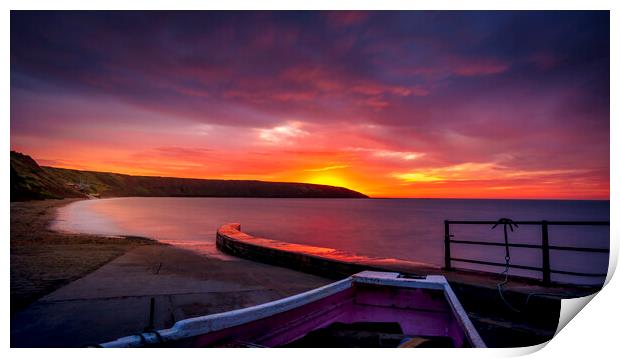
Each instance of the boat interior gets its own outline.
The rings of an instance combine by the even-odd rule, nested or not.
[[[388,286],[359,283],[355,283],[349,287],[335,294],[297,308],[239,326],[229,328],[203,336],[194,337],[189,345],[203,347],[395,347],[467,347],[468,343],[465,334],[456,318],[442,289]]]

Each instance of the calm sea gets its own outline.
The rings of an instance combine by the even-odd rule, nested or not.
[[[78,201],[60,209],[57,222],[52,226],[58,230],[109,235],[129,235],[144,236],[181,246],[223,259],[233,259],[217,252],[215,245],[215,231],[221,224],[239,221],[243,231],[259,236],[289,242],[339,249],[366,256],[395,258],[442,265],[444,252],[443,241],[445,220],[495,220],[505,217],[517,220],[609,220],[609,201],[503,200],[411,199],[273,199],[251,198],[116,198],[110,199]],[[551,227],[549,233],[550,245],[582,246],[609,248],[609,226],[599,227]],[[551,269],[597,273],[607,271],[608,254],[551,251]],[[454,245],[451,253],[455,257],[503,262],[504,251],[503,247]],[[501,227],[492,231],[490,226],[453,226],[454,239],[504,242]],[[524,248],[511,248],[512,264],[541,266],[540,251]],[[522,226],[509,235],[510,242],[540,244],[540,226]],[[552,278],[558,281],[592,283],[603,279],[578,278],[555,274]],[[512,273],[537,277],[537,273],[512,269]],[[471,266],[467,267],[495,271],[502,268]]]

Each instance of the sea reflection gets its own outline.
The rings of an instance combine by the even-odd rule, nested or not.
[[[501,217],[508,217],[516,220],[609,220],[609,201],[453,200],[413,199],[270,199],[238,198],[115,198],[111,199],[78,201],[60,209],[54,229],[108,235],[131,235],[148,237],[223,259],[233,259],[218,252],[215,246],[216,229],[225,223],[240,222],[243,230],[255,236],[287,243],[287,248],[341,259],[354,260],[362,258],[413,261],[439,266],[443,264],[443,220],[495,220]],[[609,227],[563,227],[550,229],[550,243],[555,244],[609,248]],[[564,252],[551,252],[551,265],[566,270],[589,272],[607,272],[608,255],[591,253],[568,254]],[[455,239],[504,242],[502,231],[487,226],[454,226]],[[504,257],[503,247],[453,246],[452,256],[502,262]],[[512,248],[512,263],[531,266],[541,266],[541,256],[538,250]],[[515,243],[540,243],[540,230],[534,227],[520,227],[508,238]],[[514,270],[515,273],[538,277],[538,273]],[[578,282],[585,283],[593,279],[583,278]],[[500,272],[501,268],[483,268]],[[567,279],[558,275],[557,280]]]

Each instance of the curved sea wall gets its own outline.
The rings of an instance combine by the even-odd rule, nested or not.
[[[282,242],[263,238],[255,237],[241,231],[240,223],[230,223],[220,227],[217,232],[216,242],[218,249],[231,255],[251,260],[289,268],[326,277],[337,279],[346,277],[364,270],[374,270],[378,269],[413,274],[423,274],[438,273],[440,268],[419,263],[387,258],[375,258],[357,255],[334,249]]]

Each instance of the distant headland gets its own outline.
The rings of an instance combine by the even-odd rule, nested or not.
[[[251,180],[232,180],[200,179],[148,176],[137,176],[113,173],[78,170],[41,166],[29,156],[12,150],[10,154],[11,170],[11,201],[90,197],[95,198],[138,196],[143,197],[251,197],[274,198],[368,198],[364,194],[342,187],[305,183],[271,182]]]

